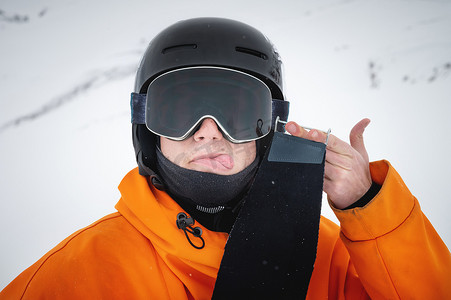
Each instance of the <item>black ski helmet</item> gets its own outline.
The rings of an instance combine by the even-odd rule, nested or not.
[[[172,70],[195,66],[207,66],[224,67],[237,70],[255,76],[264,82],[270,89],[273,99],[284,100],[282,76],[282,63],[278,53],[270,41],[258,30],[246,24],[234,20],[219,18],[195,18],[177,22],[160,32],[148,45],[137,71],[134,92],[140,94],[146,93],[148,87],[152,80],[164,73]],[[133,124],[133,143],[140,174],[144,176],[154,174],[156,157],[155,152],[156,136],[152,133],[142,124]]]

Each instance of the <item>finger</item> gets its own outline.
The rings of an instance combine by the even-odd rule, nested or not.
[[[307,135],[307,139],[312,140],[318,142],[325,143],[327,136],[327,134],[318,130],[313,129],[309,131]]]
[[[286,131],[292,135],[295,136],[315,141],[325,143],[327,135],[327,134],[318,130],[313,129],[311,130],[307,130],[293,121],[289,121],[285,126]]]
[[[330,164],[333,166],[346,170],[351,170],[352,168],[352,156],[350,155],[345,155],[335,152],[331,151],[327,151],[326,154],[326,163]]]
[[[369,125],[370,121],[369,119],[365,118],[358,122],[352,129],[350,133],[350,142],[351,146],[355,149],[367,160],[368,160],[368,156],[364,143],[363,134],[365,130],[365,128]]]
[[[308,131],[303,128],[303,127],[299,125],[295,122],[293,121],[289,121],[285,126],[286,131],[292,135],[295,136],[303,138],[307,138]]]
[[[327,148],[330,151],[343,155],[349,155],[351,146],[347,143],[343,141],[335,136],[331,134],[328,141]]]

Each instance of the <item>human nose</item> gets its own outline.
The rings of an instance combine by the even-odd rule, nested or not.
[[[220,140],[224,137],[223,136],[214,120],[210,118],[206,118],[208,119],[203,120],[199,129],[195,132],[193,136],[195,141],[210,140]]]

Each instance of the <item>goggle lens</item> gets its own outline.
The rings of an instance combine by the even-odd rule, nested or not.
[[[230,69],[214,67],[194,67],[171,71],[161,75],[151,82],[147,90],[146,107],[146,124],[149,130],[161,136],[176,140],[183,140],[190,136],[204,118],[214,119],[227,139],[235,143],[246,142],[260,138],[268,134],[271,128],[272,110],[272,99],[270,90],[262,81],[248,74]]]

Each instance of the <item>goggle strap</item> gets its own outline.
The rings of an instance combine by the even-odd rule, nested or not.
[[[131,109],[131,122],[134,124],[146,124],[145,112],[146,114],[146,94],[141,94],[132,92],[131,95],[131,99],[130,103]],[[272,99],[272,119],[274,120],[278,115],[281,121],[287,121],[289,112],[289,102],[284,100]],[[272,125],[272,130],[275,127]],[[275,124],[274,122],[271,123]],[[282,131],[281,130],[276,131]]]
[[[146,94],[142,94],[136,93],[132,92],[134,93],[131,93],[131,99],[130,103],[131,109],[131,123],[134,124],[145,124],[146,122],[145,114],[146,110]]]
[[[273,130],[278,131],[282,131],[283,129],[283,124],[277,124],[278,128],[275,128],[275,121],[278,116],[281,121],[286,121],[288,120],[289,108],[289,102],[284,100],[272,99],[272,124],[271,126]]]

